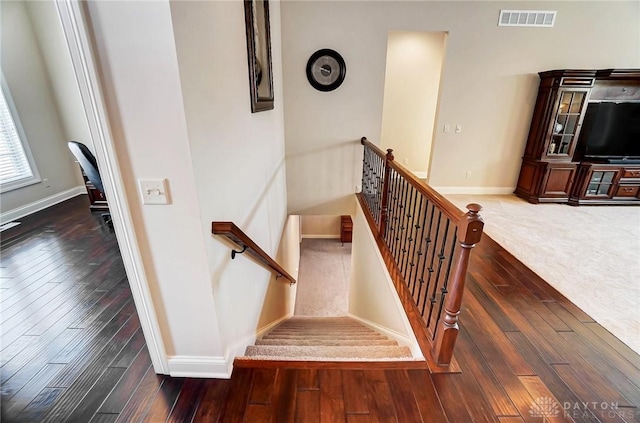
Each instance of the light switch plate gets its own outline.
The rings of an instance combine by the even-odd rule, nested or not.
[[[139,189],[143,204],[150,205],[163,205],[170,204],[170,201],[168,189],[168,183],[167,179],[138,179]]]

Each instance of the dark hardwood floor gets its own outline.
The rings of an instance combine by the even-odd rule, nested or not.
[[[2,340],[0,358],[2,422],[266,422],[270,421],[297,422],[543,422],[569,421],[582,422],[640,422],[640,357],[486,236],[474,251],[461,320],[461,330],[455,356],[463,372],[452,374],[433,374],[417,363],[314,363],[237,361],[231,380],[170,378],[153,373],[114,235],[90,212],[84,195],[24,219],[22,225],[1,233],[2,257],[0,287]]]

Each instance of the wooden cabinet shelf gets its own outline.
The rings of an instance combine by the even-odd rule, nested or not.
[[[571,198],[569,200],[569,204],[573,205],[596,204],[640,204],[640,165],[628,165],[624,166],[612,164],[607,164],[583,162],[579,166],[578,175]]]
[[[616,165],[583,160],[584,142],[580,137],[588,103],[603,101],[640,101],[640,70],[555,70],[540,73],[540,84],[515,194],[532,203],[554,202],[574,205],[595,204],[640,204],[640,165]]]
[[[353,226],[351,216],[345,215],[341,217],[340,241],[343,243],[348,243],[352,242],[352,234]]]

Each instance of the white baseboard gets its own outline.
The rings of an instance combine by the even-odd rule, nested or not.
[[[280,318],[259,329],[254,333],[233,344],[227,348],[225,355],[230,362],[231,367],[232,367],[234,359],[239,356],[244,356],[247,346],[255,344],[256,340],[263,336],[266,333],[284,321],[287,320],[294,315],[291,313]]]
[[[226,379],[230,378],[232,369],[233,359],[230,364],[225,357],[189,356],[168,356],[167,360],[170,376],[175,377],[217,378]]]
[[[433,187],[438,193],[443,194],[460,194],[483,195],[505,195],[512,194],[516,188],[512,187],[455,187],[447,186],[445,187]]]
[[[87,194],[86,187],[84,186],[77,186],[67,190],[47,197],[9,211],[0,214],[0,225],[29,215],[54,205],[74,197],[83,194]]]
[[[291,313],[263,327],[254,333],[235,343],[228,347],[224,357],[181,356],[168,356],[169,375],[173,377],[219,378],[224,379],[230,379],[233,368],[233,362],[236,357],[244,355],[247,346],[254,344],[256,340],[282,322],[292,317]]]
[[[337,234],[333,234],[329,235],[323,234],[303,234],[300,238],[307,239],[339,239],[341,235]]]
[[[381,333],[390,338],[397,341],[399,345],[401,345],[409,347],[411,351],[414,358],[424,358],[423,354],[417,342],[405,335],[358,316],[351,314],[349,314],[350,317],[358,321],[376,331]]]

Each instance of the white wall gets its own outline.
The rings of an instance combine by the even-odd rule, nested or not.
[[[442,32],[391,31],[388,39],[382,120],[380,142],[383,150],[390,148],[394,150],[395,159],[417,175],[426,179],[429,166],[438,97],[446,34]]]
[[[308,215],[300,216],[301,222],[302,238],[340,238],[341,222],[341,216],[328,216]]]
[[[179,1],[170,3],[172,14],[196,188],[198,194],[202,231],[208,234],[212,220],[234,222],[272,257],[276,255],[287,216],[286,210],[287,200],[285,183],[283,101],[280,30],[280,2],[270,2],[270,9],[275,105],[273,110],[251,114],[243,3],[238,1],[226,2]],[[293,311],[286,306],[291,288],[279,281],[276,289],[271,289],[272,273],[243,256],[231,261],[229,247],[217,237],[206,235],[205,243],[212,287],[223,343],[228,346],[243,350],[244,339],[251,336],[265,324],[262,305],[281,312],[271,314],[272,320]]]
[[[353,240],[351,256],[351,270],[349,290],[349,313],[392,336],[411,348],[414,356],[422,356],[421,352],[394,286],[361,208],[358,203],[353,221]]]
[[[282,279],[275,280],[275,276],[272,275],[267,295],[271,300],[265,302],[258,325],[259,328],[264,328],[285,316],[289,316],[293,314],[295,304],[297,285],[292,286],[288,286],[286,281]],[[300,216],[294,215],[290,215],[287,219],[278,250],[275,258],[292,277],[297,281],[299,276],[300,252]]]
[[[549,2],[517,1],[489,2],[479,1],[431,2],[371,1],[290,1],[282,4],[283,62],[285,81],[285,132],[287,152],[288,195],[291,211],[307,214],[348,214],[350,203],[344,201],[359,181],[361,147],[356,144],[362,135],[379,144],[381,131],[387,39],[389,31],[448,31],[441,88],[437,129],[446,123],[463,125],[461,134],[436,132],[430,174],[430,184],[437,187],[460,188],[467,192],[490,191],[497,187],[508,192],[515,186],[539,81],[537,72],[551,69],[574,68],[640,68],[640,2]],[[325,93],[314,90],[306,79],[305,66],[310,54],[321,48],[336,49],[346,60],[347,72],[345,82],[335,92]],[[499,9],[529,9],[558,10],[555,28],[523,28],[497,27]],[[472,179],[465,179],[466,170],[472,170]]]
[[[170,368],[173,374],[198,374],[223,375],[227,369],[210,280],[206,243],[207,234],[203,229],[193,170],[169,5],[166,1],[152,2],[88,2],[89,14],[97,45],[98,66],[103,76],[103,88],[112,131],[136,233],[144,261],[145,270],[161,325]],[[157,178],[168,178],[172,202],[168,206],[142,206],[136,186],[136,178]]]
[[[94,152],[93,144],[89,130],[69,52],[54,1],[33,1],[26,3],[28,12],[32,20],[34,32],[40,46],[41,53],[47,69],[56,104],[59,112],[66,140],[73,140],[84,143]],[[84,184],[81,175],[78,169],[78,184]]]
[[[6,220],[26,214],[19,211],[29,209],[32,205],[40,203],[50,205],[46,200],[61,194],[65,199],[65,192],[72,190],[82,184],[76,164],[67,146],[67,138],[61,112],[56,101],[52,82],[52,78],[43,56],[44,49],[50,47],[39,44],[29,12],[31,5],[26,2],[5,1],[0,9],[1,17],[1,55],[0,62],[38,170],[42,179],[47,179],[49,187],[43,182],[0,194],[0,210],[4,217],[11,216]],[[48,26],[37,30],[48,33],[50,42],[61,52],[66,53],[66,60],[70,60],[68,54],[65,50],[64,40],[56,37],[62,33],[59,22],[58,27]],[[56,14],[45,17],[56,20]]]
[[[173,375],[228,376],[234,353],[242,353],[257,331],[292,313],[295,288],[276,280],[270,272],[243,255],[231,261],[229,244],[211,234],[211,220],[232,220],[272,256],[280,256],[292,275],[297,275],[299,223],[295,218],[287,224],[284,158],[284,135],[280,42],[279,3],[271,3],[274,86],[276,95],[275,110],[253,114],[250,109],[243,2],[158,2],[92,2],[88,4],[95,37],[111,126],[150,286],[158,312]],[[165,206],[141,206],[136,187],[136,179],[162,176],[169,180],[172,204]]]

